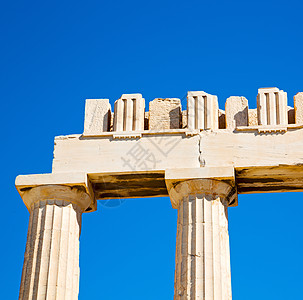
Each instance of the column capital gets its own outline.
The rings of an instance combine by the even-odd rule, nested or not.
[[[234,167],[205,167],[203,168],[170,169],[165,171],[165,180],[167,188],[172,204],[173,208],[178,208],[181,200],[185,197],[194,194],[200,194],[217,196],[226,199],[229,206],[237,206],[237,194],[235,182]]]
[[[83,212],[87,212],[96,210],[96,203],[91,186],[86,174],[82,173],[62,173],[54,174],[23,175],[17,176],[15,184],[17,189],[25,204],[29,211],[31,211],[33,204],[40,201],[60,201],[65,201],[78,205]]]

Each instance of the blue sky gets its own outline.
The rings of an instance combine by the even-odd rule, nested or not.
[[[221,109],[229,96],[245,96],[249,101],[250,108],[256,108],[257,88],[276,86],[288,93],[289,105],[293,105],[293,95],[303,90],[302,61],[303,38],[302,1],[151,1],[29,1],[1,1],[0,6],[0,56],[1,154],[3,168],[1,179],[2,215],[0,219],[1,246],[0,251],[0,299],[16,299],[18,295],[29,215],[14,187],[15,177],[20,174],[43,173],[51,172],[51,167],[54,136],[83,132],[84,106],[85,98],[109,98],[112,103],[124,93],[142,93],[147,102],[157,97],[174,97],[183,99],[188,90],[202,90],[218,96]],[[99,205],[99,211],[83,216],[80,256],[81,278],[79,299],[111,299],[152,300],[173,298],[174,263],[177,212],[172,209],[168,198],[128,199],[119,207],[109,208]],[[239,206],[229,210],[233,300],[302,299],[302,277],[303,261],[301,251],[303,245],[302,226],[303,194],[277,194],[239,195]]]

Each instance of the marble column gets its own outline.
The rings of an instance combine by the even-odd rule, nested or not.
[[[227,212],[228,202],[228,197],[233,187],[223,181],[212,179],[195,179],[181,182],[176,185],[169,191],[174,207],[178,207],[178,220],[177,231],[176,254],[175,283],[174,300],[232,300],[231,289],[230,256],[229,249],[228,218]]]
[[[80,188],[60,185],[45,185],[32,188],[23,195],[23,199],[30,212],[30,216],[26,248],[20,289],[19,300],[36,299],[36,300],[53,299],[78,300],[79,284],[79,239],[81,227],[81,219],[82,213],[88,206],[91,200],[87,193]]]

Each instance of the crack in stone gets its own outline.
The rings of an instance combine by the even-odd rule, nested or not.
[[[202,155],[201,144],[201,139],[202,139],[201,135],[199,135],[198,148],[199,146],[198,152],[199,150],[199,155],[198,159],[199,161],[200,167],[205,167],[206,162],[205,161],[205,160]]]
[[[194,257],[201,257],[201,255],[193,254],[188,253],[190,254],[187,255]]]

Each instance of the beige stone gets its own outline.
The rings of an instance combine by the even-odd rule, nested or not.
[[[292,107],[288,106],[288,124],[294,124],[296,123],[295,118],[295,109]]]
[[[248,126],[258,126],[258,118],[257,109],[249,109],[248,112]]]
[[[301,93],[297,93],[294,97],[294,101],[295,117],[295,123],[298,124],[303,124],[303,92],[299,92]]]
[[[226,115],[224,110],[219,109],[219,129],[226,129]]]
[[[262,88],[258,90],[257,102],[258,122],[259,125],[288,125],[287,104],[287,93],[277,88]]]
[[[183,111],[182,112],[182,128],[187,128],[187,110]]]
[[[217,96],[211,95],[206,93],[202,91],[192,91],[188,93],[187,98],[188,128],[191,130],[204,130],[209,129],[214,130],[218,129],[219,125],[219,121],[218,120],[219,114],[218,101]]]
[[[148,163],[150,168],[143,166],[137,171],[164,171],[168,168],[191,168],[200,167],[199,159],[201,155],[205,161],[206,166],[213,167],[219,166],[234,165],[236,169],[244,167],[248,168],[257,166],[266,168],[270,166],[302,164],[303,130],[297,129],[290,130],[283,134],[259,134],[257,128],[246,127],[236,133],[231,133],[224,130],[219,130],[215,132],[203,131],[191,137],[186,135],[187,129],[168,132],[157,133],[146,131],[139,140],[112,140],[112,136],[105,136],[101,139],[84,139],[80,136],[62,137],[56,138],[54,151],[53,168],[54,173],[70,172],[99,173],[109,173],[132,172],[132,168],[123,162],[122,158],[134,161],[131,155],[133,149],[142,149],[142,156],[147,149],[152,155],[157,164]]]
[[[63,173],[40,174],[28,175],[21,175],[17,176],[15,183],[17,189],[25,204],[29,211],[33,203],[43,198],[50,200],[59,200],[69,201],[79,206],[86,211],[92,211],[96,210],[96,204],[90,180],[85,172],[65,172]],[[40,187],[40,189],[35,189],[36,187]]]
[[[84,131],[84,135],[91,134],[97,135],[103,132],[109,131],[110,127],[111,115],[111,109],[109,99],[86,99],[85,112]]]
[[[144,119],[144,130],[148,130],[149,128],[149,112],[145,112]]]
[[[114,115],[112,112],[110,120],[110,131],[113,131],[114,129]]]
[[[144,130],[145,103],[145,99],[143,98],[141,94],[123,94],[120,99],[116,100],[115,104],[114,113],[114,131],[120,132],[127,131],[125,132],[135,131],[139,131]]]
[[[226,101],[225,107],[226,121],[226,128],[229,130],[234,130],[236,127],[241,126],[248,126],[248,100],[244,97],[239,97],[231,96],[233,97],[229,97]]]
[[[181,123],[182,119],[181,112],[181,103],[180,99],[176,98],[167,98],[163,99],[161,98],[157,98],[149,103],[149,130],[177,129],[181,128]]]
[[[234,194],[229,194],[230,188],[235,186],[235,171],[233,166],[222,166],[220,167],[214,167],[192,168],[183,168],[165,169],[165,181],[169,195],[170,195],[173,208],[177,209],[185,194],[189,194],[192,188],[200,187],[200,183],[199,179],[203,178],[210,179],[209,181],[204,181],[203,186],[204,190],[209,190],[214,187],[213,183],[223,181],[228,185],[220,185],[220,189],[216,188],[216,193],[219,195],[224,194],[226,199],[228,195],[228,202],[235,201]],[[175,187],[182,182],[186,182],[186,184],[182,185],[182,193]],[[198,184],[193,186],[190,184],[195,182]],[[228,191],[224,189],[227,187]]]

